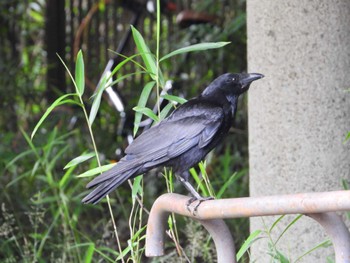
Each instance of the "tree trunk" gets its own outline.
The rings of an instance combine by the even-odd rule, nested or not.
[[[59,0],[48,0],[46,5],[45,32],[45,37],[47,56],[48,71],[47,72],[47,92],[46,96],[50,102],[58,97],[55,91],[59,90],[63,93],[67,92],[66,91],[65,70],[57,55],[58,54],[63,58],[65,58],[65,11],[64,9],[65,1]]]

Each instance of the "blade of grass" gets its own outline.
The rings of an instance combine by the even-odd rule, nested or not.
[[[283,236],[285,232],[299,220],[303,215],[298,215],[297,217],[290,222],[279,236],[275,242],[274,243],[275,247],[282,236]]]
[[[93,256],[95,249],[95,245],[94,243],[90,243],[90,244],[86,252],[85,253],[84,262],[87,263],[93,262]]]
[[[250,247],[257,239],[256,237],[263,231],[260,230],[255,230],[255,231],[251,233],[247,239],[245,241],[239,250],[236,255],[236,261],[238,262],[244,254],[245,253],[247,252]]]
[[[229,179],[226,181],[225,182],[223,186],[222,186],[217,194],[217,198],[220,199],[228,187],[238,179],[237,172],[235,172],[235,173],[231,175]]]
[[[159,61],[160,62],[161,62],[173,56],[181,54],[190,52],[194,52],[212,49],[215,49],[223,47],[226,45],[230,44],[230,42],[209,42],[205,43],[201,43],[192,45],[178,49],[162,57]]]
[[[44,114],[36,125],[31,135],[31,138],[32,140],[37,131],[40,127],[46,118],[47,118],[54,108],[60,105],[64,104],[64,100],[69,97],[71,96],[75,96],[77,94],[73,93],[69,93],[61,96],[52,103],[50,107],[46,110]]]
[[[149,72],[141,71],[137,71],[137,72],[126,74],[122,76],[114,81],[108,84],[110,85],[107,86],[113,86],[119,82],[129,77],[139,74],[146,74]]]
[[[307,255],[320,248],[326,248],[330,246],[332,246],[332,244],[331,240],[328,239],[320,243],[311,249],[306,252],[295,260],[295,262],[297,262]]]
[[[203,193],[204,196],[209,196],[208,192],[206,188],[202,182],[202,180],[200,179],[198,174],[194,168],[192,168],[191,167],[190,172],[196,183],[199,187]]]
[[[65,185],[66,186],[68,181],[71,177],[72,174],[75,169],[76,168],[72,166],[72,167],[69,168],[65,173],[59,182],[59,188],[61,189],[65,189]]]
[[[85,86],[84,67],[83,55],[81,50],[80,49],[77,55],[75,71],[75,78],[77,90],[77,93],[81,96],[83,95]]]
[[[111,75],[107,80],[108,81],[110,77],[116,74],[120,69],[123,66],[129,61],[133,63],[137,66],[139,67],[144,71],[148,70],[147,69],[141,65],[141,64],[134,60],[134,58],[141,55],[140,53],[132,55],[133,56],[128,57],[124,55],[117,52],[111,51],[121,57],[126,58],[121,62],[112,70]]]
[[[270,228],[269,231],[271,233],[273,229],[285,216],[286,215],[282,215],[275,221],[274,222]]]

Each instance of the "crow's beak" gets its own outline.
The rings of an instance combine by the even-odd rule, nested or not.
[[[240,81],[243,87],[244,87],[248,85],[252,82],[256,80],[260,79],[264,77],[264,75],[257,73],[247,73],[249,74],[245,74],[245,75]]]

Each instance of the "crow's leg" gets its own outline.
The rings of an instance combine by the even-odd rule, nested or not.
[[[181,175],[183,176],[177,176],[177,177],[179,180],[185,187],[190,193],[193,197],[189,199],[189,200],[186,204],[188,211],[190,211],[191,213],[190,205],[196,201],[198,201],[198,205],[197,203],[195,207],[194,206],[193,215],[196,215],[197,210],[200,204],[205,201],[215,199],[212,197],[202,197],[196,190],[188,181],[189,173],[188,171],[185,172]]]

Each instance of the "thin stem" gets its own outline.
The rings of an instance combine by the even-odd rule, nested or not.
[[[157,0],[157,21],[156,40],[156,83],[157,101],[157,106],[158,116],[160,119],[160,97],[159,78],[159,56],[160,32],[160,0]]]
[[[89,121],[89,118],[85,107],[81,96],[79,96],[79,97],[84,114],[86,121],[87,122],[89,131],[93,146],[97,161],[99,167],[101,168],[101,164],[95,141],[91,125]],[[117,228],[115,222],[113,213],[112,208],[110,202],[109,195],[106,195],[107,202],[114,230],[115,235],[117,240],[118,247],[120,255],[122,255],[122,251],[119,239]],[[123,256],[121,259],[123,263],[125,262],[123,258]]]
[[[113,227],[114,229],[114,231],[117,241],[118,248],[120,255],[122,255],[122,251],[121,247],[118,233],[112,209],[110,202],[109,195],[106,195],[107,202],[111,218]],[[121,259],[123,263],[125,262],[123,257],[121,256]]]

